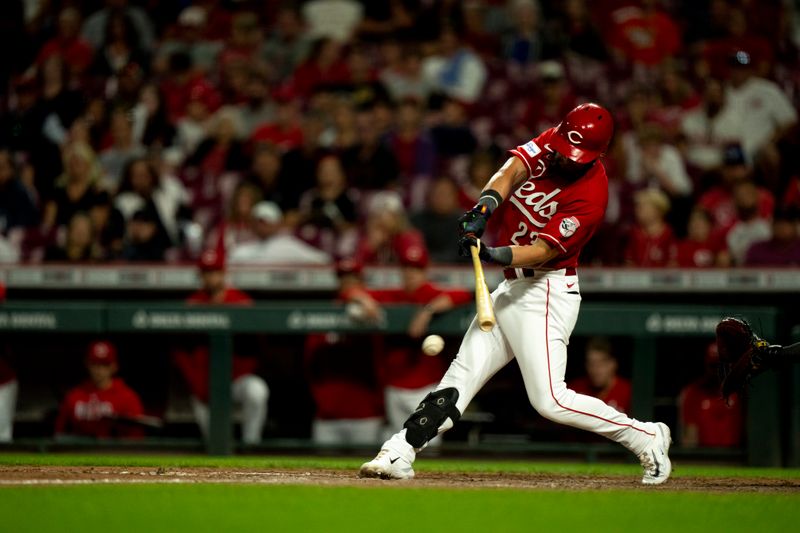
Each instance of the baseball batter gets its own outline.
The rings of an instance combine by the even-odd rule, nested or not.
[[[474,396],[495,373],[516,357],[531,403],[539,413],[550,420],[595,432],[621,444],[638,456],[644,469],[642,484],[662,484],[672,472],[668,452],[671,441],[669,428],[662,423],[642,422],[620,413],[597,398],[574,393],[564,382],[569,338],[576,323],[581,299],[576,268],[579,254],[603,219],[607,201],[607,177],[600,157],[607,148],[613,133],[613,119],[607,110],[597,104],[583,104],[570,111],[559,125],[510,151],[510,157],[488,182],[477,204],[460,218],[459,245],[465,254],[483,233],[490,217],[500,225],[498,247],[479,247],[482,260],[504,266],[505,279],[491,295],[498,324],[490,333],[482,332],[474,319],[464,337],[458,354],[434,392],[427,396],[405,423],[403,429],[386,441],[375,458],[361,466],[359,476],[389,479],[413,478],[413,460],[428,441],[455,424]]]

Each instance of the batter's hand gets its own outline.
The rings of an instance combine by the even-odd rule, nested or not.
[[[482,245],[478,246],[477,238],[474,235],[469,234],[462,236],[459,242],[459,248],[462,255],[471,256],[470,247],[478,247],[479,251],[479,258],[485,262],[497,264],[503,266],[507,266],[511,263],[512,257],[511,249],[507,246],[499,247],[490,247]]]
[[[459,238],[467,234],[471,234],[478,238],[482,236],[485,230],[490,213],[485,205],[477,205],[459,217],[458,224]]]

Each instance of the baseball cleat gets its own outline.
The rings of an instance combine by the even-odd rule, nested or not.
[[[366,478],[378,478],[387,480],[392,479],[409,479],[413,478],[415,474],[413,469],[411,463],[401,456],[387,449],[381,449],[377,456],[372,460],[363,464],[359,471],[359,477]]]
[[[653,444],[644,451],[639,457],[644,473],[642,480],[642,484],[653,485],[663,484],[669,478],[672,469],[671,462],[668,455],[670,444],[672,443],[670,429],[664,423],[655,423],[656,435]]]

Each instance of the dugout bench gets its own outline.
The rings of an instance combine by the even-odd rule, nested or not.
[[[0,331],[56,333],[135,333],[150,334],[183,333],[208,333],[210,348],[210,433],[206,451],[214,455],[227,455],[233,452],[231,382],[232,362],[232,337],[234,333],[301,334],[330,331],[372,333],[403,333],[415,309],[411,306],[387,306],[386,322],[378,326],[367,326],[350,320],[342,305],[331,302],[284,302],[264,303],[248,307],[226,307],[188,306],[182,303],[90,302],[11,302],[0,304]],[[632,375],[633,391],[633,417],[648,420],[653,418],[658,339],[666,337],[713,339],[715,325],[722,316],[744,316],[760,327],[760,332],[769,339],[777,339],[779,331],[779,310],[771,307],[737,307],[583,303],[574,335],[628,336],[633,339]],[[769,372],[759,377],[758,387],[754,388],[749,398],[747,424],[747,462],[755,466],[780,466],[782,462],[780,430],[778,381],[775,373]],[[430,328],[431,333],[458,335],[463,333],[474,316],[474,308],[464,307],[434,318]],[[796,460],[797,450],[791,456]]]

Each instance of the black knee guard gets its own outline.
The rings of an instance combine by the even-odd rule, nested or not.
[[[416,448],[420,448],[427,442],[437,436],[439,427],[444,423],[447,418],[451,419],[454,424],[459,420],[461,414],[456,406],[459,394],[456,388],[447,388],[428,394],[405,423],[403,427],[407,429],[406,436],[407,442]]]

